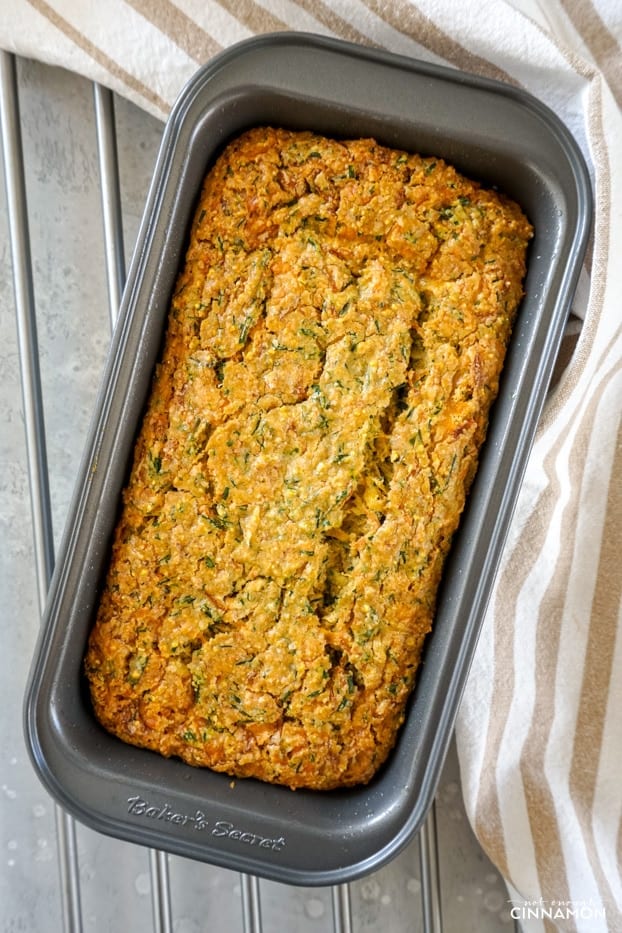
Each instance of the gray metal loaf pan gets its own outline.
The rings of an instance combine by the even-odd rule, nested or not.
[[[491,586],[582,262],[590,226],[591,200],[589,179],[578,148],[555,114],[518,89],[416,61],[309,35],[284,33],[249,40],[225,51],[196,74],[181,95],[168,121],[136,246],[95,417],[54,576],[26,696],[25,727],[32,760],[47,790],[77,819],[104,833],[200,860],[286,882],[308,885],[344,882],[379,868],[405,845],[420,826],[433,799]],[[249,126],[264,124],[310,129],[338,137],[375,136],[381,143],[450,160],[464,173],[503,190],[522,205],[535,227],[526,286],[480,466],[443,578],[435,624],[398,742],[386,765],[368,786],[333,792],[296,791],[251,780],[240,781],[127,745],[107,734],[94,719],[83,677],[83,657],[131,453],[158,354],[173,285],[185,250],[188,229],[202,178],[225,142]]]

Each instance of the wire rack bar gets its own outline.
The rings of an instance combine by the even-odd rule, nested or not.
[[[438,858],[438,842],[435,805],[434,802],[418,834],[420,861],[423,925],[424,933],[442,933],[443,927],[442,919],[440,877]]]
[[[243,874],[240,875],[241,885],[243,928],[244,933],[262,933],[262,921],[259,880],[255,876]]]
[[[43,611],[54,563],[54,544],[46,447],[46,441],[41,384],[25,180],[15,56],[0,50],[0,115],[9,229],[12,260],[18,346],[32,519],[36,577],[40,610]],[[61,899],[64,928],[68,933],[79,933],[82,929],[79,871],[75,826],[71,817],[55,805],[56,830]]]
[[[54,564],[54,543],[49,490],[45,432],[39,364],[38,344],[24,170],[15,57],[5,52],[0,52],[2,142],[14,289],[22,398],[24,410],[37,582],[40,608],[43,609]]]
[[[102,213],[107,284],[111,327],[115,326],[126,276],[124,249],[124,243],[118,157],[113,92],[94,82],[93,92]]]
[[[351,908],[350,888],[348,884],[334,885],[331,891],[332,895],[333,919],[334,933],[352,933],[353,930]]]
[[[168,857],[166,853],[158,850],[150,849],[149,854],[153,919],[153,927],[154,933],[173,933],[173,914],[171,901]]]

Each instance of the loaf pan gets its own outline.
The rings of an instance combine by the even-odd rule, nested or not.
[[[181,94],[167,123],[131,266],[95,416],[54,575],[25,699],[25,730],[33,765],[53,797],[80,821],[106,834],[282,882],[309,885],[342,883],[379,868],[400,851],[420,827],[434,795],[499,558],[578,277],[590,229],[591,201],[589,177],[577,145],[553,113],[517,88],[406,58],[306,34],[284,33],[250,39],[223,52],[197,73]],[[436,617],[404,725],[388,762],[368,786],[330,792],[294,791],[253,780],[237,780],[127,745],[106,733],[94,719],[83,677],[83,658],[134,442],[159,353],[172,290],[185,250],[190,222],[203,176],[225,143],[250,126],[268,124],[348,138],[373,136],[382,144],[447,159],[466,175],[502,190],[520,203],[535,227],[526,285],[479,469],[444,572]]]

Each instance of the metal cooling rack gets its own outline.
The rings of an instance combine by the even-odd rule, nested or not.
[[[0,51],[0,119],[7,201],[7,218],[13,278],[19,360],[39,609],[43,610],[54,562],[54,553],[44,411],[34,289],[19,98],[18,61],[13,55]],[[115,102],[112,93],[97,84],[93,86],[94,121],[101,193],[101,219],[103,223],[106,273],[110,327],[114,325],[125,278],[122,201],[120,191]],[[419,877],[415,890],[420,897],[420,916],[409,915],[402,933],[421,930],[425,933],[443,933],[443,886],[439,866],[439,839],[436,810],[434,806],[410,851],[410,859],[418,849]],[[86,927],[82,903],[83,870],[80,861],[76,825],[72,817],[55,805],[56,860],[58,865],[63,933],[80,933]],[[178,933],[182,928],[174,916],[169,856],[161,851],[148,851],[149,882],[152,904],[152,930],[156,933]],[[332,908],[332,933],[356,933],[361,929],[378,931],[383,925],[368,917],[359,923],[352,906],[351,885],[345,884],[331,888],[327,898]],[[243,875],[238,879],[241,904],[240,930],[244,933],[273,933],[266,928],[262,902],[263,884],[255,877]],[[277,928],[285,933],[297,933],[296,921],[295,917]],[[507,916],[495,927],[485,924],[486,929],[510,930],[512,926]],[[488,881],[492,884],[491,866],[485,867],[483,853],[481,857]],[[484,929],[471,922],[469,929]],[[225,933],[237,933],[231,926]],[[204,865],[206,876],[212,869]],[[94,929],[113,929],[98,925]],[[326,920],[330,925],[330,908]]]

